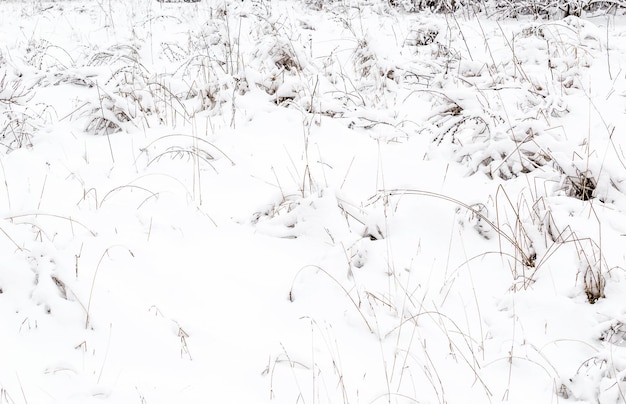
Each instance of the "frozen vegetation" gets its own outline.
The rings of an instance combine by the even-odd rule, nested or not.
[[[0,404],[81,403],[625,403],[626,384],[626,20],[618,2],[430,2],[367,0],[205,0],[198,2],[158,2],[153,0],[9,1],[0,2]]]

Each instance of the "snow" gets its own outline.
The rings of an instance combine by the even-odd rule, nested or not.
[[[624,143],[626,23],[622,15],[599,13],[561,19],[501,18],[484,15],[416,13],[383,1],[212,1],[163,3],[149,0],[3,2],[0,36],[0,343],[0,403],[407,403],[528,402],[614,403],[626,400],[626,200]]]

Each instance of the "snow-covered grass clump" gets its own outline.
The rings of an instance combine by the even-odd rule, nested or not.
[[[593,4],[572,4],[564,19],[536,19],[559,9],[558,4],[485,3],[482,9],[454,2],[435,3],[371,1],[243,1],[162,2],[149,0],[82,2],[3,2],[0,67],[0,403],[97,403],[245,402],[310,403],[625,402],[626,393],[626,199],[625,112],[626,19],[614,14],[593,15]]]

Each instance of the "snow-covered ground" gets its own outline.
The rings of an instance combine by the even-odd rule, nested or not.
[[[626,402],[626,19],[612,12],[555,20],[505,19],[494,10],[440,14],[408,12],[385,1],[226,0],[163,4],[152,0],[56,1],[1,1],[0,7],[0,403],[607,403]]]

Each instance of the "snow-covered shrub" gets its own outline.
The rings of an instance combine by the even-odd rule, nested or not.
[[[31,141],[37,132],[42,129],[52,121],[51,107],[43,104],[30,107],[16,107],[0,112],[0,143],[9,150],[32,145]]]
[[[31,139],[37,131],[44,127],[49,121],[50,116],[49,106],[41,104],[29,106],[29,102],[35,95],[34,91],[32,86],[26,84],[20,74],[16,74],[11,68],[6,65],[0,69],[0,144],[7,148],[9,151],[13,149],[31,145]],[[0,64],[2,64],[1,57],[0,53]]]
[[[440,33],[440,26],[433,24],[429,24],[412,30],[411,31],[408,36],[404,43],[409,46],[425,46],[430,45],[436,42],[438,37]]]
[[[515,57],[503,63],[509,72],[513,74],[517,71],[524,75],[526,80],[530,80],[534,86],[541,88],[547,86],[539,83],[535,74],[543,71],[546,65],[550,68],[551,81],[560,85],[566,94],[572,91],[578,91],[580,86],[579,78],[583,70],[592,66],[602,50],[601,34],[594,24],[575,17],[569,17],[557,22],[546,24],[529,24],[516,33],[514,43],[510,48]]]
[[[587,0],[530,0],[526,1],[504,0],[496,0],[494,6],[498,15],[505,17],[513,17],[530,15],[536,18],[561,18],[571,16],[580,17],[585,10],[589,9],[591,1]]]
[[[530,172],[553,161],[550,150],[561,138],[555,131],[549,132],[550,122],[567,116],[569,108],[566,98],[567,94],[580,92],[580,76],[591,66],[601,49],[600,37],[596,27],[575,17],[569,17],[558,23],[525,25],[515,33],[515,40],[508,45],[510,53],[499,55],[499,65],[464,61],[459,63],[459,78],[450,78],[445,75],[440,75],[429,92],[433,105],[429,121],[434,144],[438,145],[451,144],[458,161],[467,164],[471,174],[479,170],[491,177],[497,176],[507,179]],[[586,180],[576,181],[576,174],[569,174],[572,192],[583,195],[576,188],[589,188],[590,182]],[[467,97],[470,86],[482,87],[480,102]],[[546,77],[544,72],[547,65],[551,71],[551,77]],[[507,103],[504,98],[516,101]]]
[[[461,3],[456,0],[388,0],[389,5],[393,7],[400,8],[405,11],[412,12],[422,12],[426,10],[444,13],[457,11]]]
[[[602,10],[609,10],[617,8],[624,8],[624,5],[613,1],[573,0],[493,0],[485,2],[480,2],[472,0],[386,0],[390,6],[407,12],[422,12],[426,10],[438,13],[445,13],[459,11],[466,12],[470,15],[477,11],[482,9],[501,18],[527,16],[544,19],[557,19],[570,16],[580,17],[585,12],[596,12]],[[316,4],[324,2],[315,1]]]
[[[9,68],[5,67],[0,70],[0,105],[4,105],[23,104],[29,101],[34,95],[33,88],[26,85],[21,77],[10,71]],[[0,59],[0,65],[3,64]]]
[[[149,89],[150,75],[141,63],[138,49],[133,46],[124,44],[116,44],[104,50],[96,50],[90,54],[85,56],[87,66],[97,68],[103,66],[110,66],[114,70],[96,88],[85,101],[80,115],[85,119],[84,130],[96,134],[108,134],[123,130],[132,130],[134,120],[154,114],[159,112],[155,104]],[[89,88],[95,86],[92,79],[88,79]]]
[[[210,20],[204,23],[197,32],[192,33],[190,37],[188,49],[180,49],[181,56],[179,56],[179,60],[188,60],[188,63],[198,63],[193,60],[198,59],[204,64],[204,68],[210,71],[221,71],[227,74],[236,74],[238,66],[240,62],[237,58],[235,47],[237,47],[236,38],[231,38],[229,12],[217,13],[217,17]]]
[[[333,5],[335,3],[341,3],[341,1],[339,0],[303,0],[304,3],[307,7],[312,9],[316,11],[322,11],[325,7],[326,9],[329,5]]]
[[[364,227],[357,222],[347,220],[350,208],[338,197],[337,192],[330,189],[322,189],[317,193],[305,196],[298,195],[286,196],[280,201],[269,205],[264,209],[253,214],[251,220],[258,230],[265,234],[283,238],[311,237],[318,238],[325,238],[334,244],[346,240],[352,240],[363,237]],[[351,214],[352,219],[358,215]]]
[[[459,162],[467,165],[470,174],[481,171],[490,177],[512,178],[522,173],[527,173],[548,163],[551,159],[548,153],[541,145],[543,138],[551,136],[528,124],[512,124],[495,108],[476,108],[469,99],[454,100],[442,92],[432,92],[433,108],[429,120],[431,125],[429,130],[433,137],[433,144],[439,147],[450,145]],[[497,105],[498,99],[493,99],[493,106]]]
[[[257,44],[256,48],[252,51],[250,64],[260,75],[255,83],[259,87],[270,95],[277,95],[278,100],[294,99],[298,91],[297,84],[298,80],[292,82],[290,78],[298,75],[304,68],[307,59],[303,57],[303,48],[288,38],[275,35],[269,35],[263,37]]]
[[[85,126],[85,131],[98,135],[115,133],[121,131],[132,131],[132,121],[137,117],[135,109],[128,109],[128,104],[124,98],[114,94],[103,94],[101,97],[91,101],[84,114],[87,122]]]
[[[242,56],[239,49],[238,39],[231,30],[240,29],[238,20],[230,15],[237,14],[234,10],[230,10],[227,4],[221,4],[215,9],[211,9],[212,18],[200,25],[198,29],[189,32],[187,40],[184,45],[174,40],[161,43],[161,51],[164,58],[175,66],[174,72],[167,77],[162,78],[166,83],[163,87],[172,92],[170,106],[177,103],[183,106],[182,111],[183,115],[197,113],[205,111],[213,115],[217,115],[223,111],[222,107],[227,104],[233,105],[235,95],[244,95],[248,90],[247,80],[244,73]]]
[[[104,84],[106,88],[128,101],[136,110],[133,114],[136,115],[140,113],[150,115],[157,112],[149,90],[150,80],[148,72],[138,64],[135,64],[122,67],[112,73],[110,79]]]
[[[307,75],[303,72],[310,72],[312,68],[312,63],[305,44],[303,44],[301,38],[293,38],[290,33],[293,27],[283,25],[276,22],[269,22],[261,20],[251,34],[257,38],[255,45],[246,56],[247,61],[246,76],[248,85],[253,85],[272,96],[273,101],[277,104],[296,102],[304,95],[305,82],[303,78]]]

